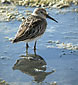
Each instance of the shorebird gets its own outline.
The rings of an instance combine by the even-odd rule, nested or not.
[[[46,17],[47,18],[48,18],[56,22],[57,23],[58,23],[55,19],[49,16],[47,12],[44,8],[36,8],[31,15],[24,20],[20,26],[18,31],[17,32],[16,36],[15,37],[12,42],[15,43],[22,41],[25,41],[26,43],[26,48],[30,47],[28,46],[28,42],[33,41],[34,39],[35,42],[34,46],[34,50],[36,50],[36,45],[37,39],[39,39],[44,33],[46,29],[47,25]]]

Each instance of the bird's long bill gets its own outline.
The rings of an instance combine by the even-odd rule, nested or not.
[[[57,23],[59,22],[54,19],[55,18],[50,17],[47,13],[46,17],[56,22]]]

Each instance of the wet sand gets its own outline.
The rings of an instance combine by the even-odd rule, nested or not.
[[[45,33],[42,37],[42,38],[38,40],[37,45],[36,55],[34,54],[33,47],[34,42],[29,43],[30,45],[30,47],[28,51],[28,54],[32,54],[28,60],[24,58],[26,55],[25,43],[21,42],[22,43],[12,44],[9,40],[9,38],[13,38],[17,31],[19,26],[21,23],[21,21],[16,20],[12,20],[8,22],[0,22],[0,77],[1,79],[6,81],[7,82],[11,85],[42,85],[51,85],[55,84],[60,85],[77,85],[78,83],[78,50],[76,49],[67,49],[74,46],[78,46],[78,13],[76,12],[72,12],[71,9],[73,9],[78,8],[77,6],[72,6],[71,8],[59,10],[55,9],[52,10],[48,9],[47,10],[50,14],[52,16],[59,22],[58,24],[47,19],[48,24],[47,29]],[[23,14],[23,16],[28,17],[26,16],[25,15],[25,10],[33,11],[35,9],[33,8],[17,7],[17,8],[19,12]],[[67,45],[68,43],[72,43],[72,46],[68,46],[65,48],[61,45],[60,47],[56,46],[62,44],[60,43]],[[26,63],[24,63],[25,61],[26,60]],[[38,57],[38,58],[35,57],[39,56]],[[32,68],[32,69],[29,68],[33,67]],[[22,56],[24,57],[19,57]],[[35,65],[37,64],[38,66]],[[38,80],[41,79],[40,81]],[[24,68],[25,67],[27,68]],[[39,83],[40,82],[42,83]]]

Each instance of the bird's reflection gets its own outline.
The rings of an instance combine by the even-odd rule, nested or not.
[[[46,71],[46,65],[47,65],[45,61],[41,56],[36,54],[37,53],[32,54],[28,54],[28,51],[27,54],[24,56],[23,54],[20,59],[17,60],[13,67],[13,70],[19,70],[24,73],[34,77],[34,81],[38,82],[38,83],[43,81],[46,77],[47,76],[55,71],[47,72]]]

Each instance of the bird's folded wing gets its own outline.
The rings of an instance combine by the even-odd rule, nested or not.
[[[44,21],[41,19],[36,19],[38,18],[34,19],[36,18],[30,18],[32,19],[27,19],[23,21],[23,22],[20,26],[20,28],[16,35],[16,39],[18,39],[20,41],[26,40],[27,39],[31,39],[36,37],[39,36],[44,33],[45,29],[47,24],[45,20]]]

